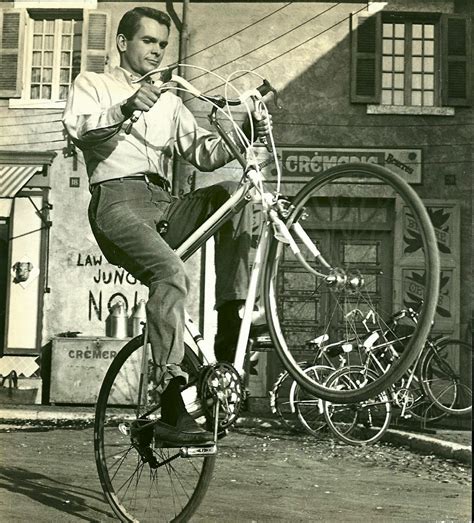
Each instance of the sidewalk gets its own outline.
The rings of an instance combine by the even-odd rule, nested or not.
[[[417,451],[428,454],[433,454],[444,459],[452,459],[470,465],[472,461],[472,435],[470,431],[439,429],[433,429],[426,434],[409,429],[404,430],[392,428],[387,431],[382,440],[398,446],[405,446]],[[10,423],[14,424],[39,422],[40,423],[77,423],[84,422],[91,423],[94,418],[94,407],[34,405],[0,405],[0,424]],[[262,418],[244,414],[237,422],[237,427],[269,429],[282,429],[282,424],[277,418]]]

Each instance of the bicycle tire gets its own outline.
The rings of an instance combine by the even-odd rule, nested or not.
[[[380,440],[389,428],[392,417],[392,409],[390,395],[387,391],[382,391],[377,397],[358,403],[347,403],[339,404],[323,401],[323,411],[326,423],[333,434],[340,440],[351,445],[362,445],[373,444]],[[352,386],[357,387],[357,374],[362,372],[366,377],[366,370],[362,367],[343,367],[332,373],[327,380],[327,386]],[[369,376],[373,379],[377,377],[376,373],[369,372]]]
[[[456,339],[444,339],[438,343],[434,342],[436,348],[428,350],[421,363],[421,383],[426,394],[435,405],[442,411],[448,414],[459,415],[469,415],[472,411],[472,377],[471,373],[472,365],[472,344]],[[461,369],[467,369],[466,375],[461,377]]]
[[[369,178],[371,183],[375,180],[392,192],[392,196],[399,199],[405,212],[409,213],[419,234],[420,248],[424,254],[420,271],[424,271],[425,278],[424,299],[415,330],[400,357],[396,358],[385,373],[353,390],[335,390],[309,379],[297,362],[303,358],[308,360],[309,355],[303,352],[301,340],[296,339],[297,327],[292,331],[284,325],[284,291],[279,292],[279,280],[284,281],[284,267],[285,259],[292,259],[287,245],[273,236],[265,259],[264,288],[264,301],[270,334],[276,350],[283,365],[294,379],[303,387],[316,396],[329,401],[349,403],[363,401],[374,397],[400,379],[422,349],[429,333],[436,310],[439,285],[439,258],[435,234],[426,209],[414,190],[405,181],[395,174],[377,165],[361,164],[346,164],[331,168],[317,176],[300,190],[292,201],[292,210],[285,223],[290,228],[294,222],[299,222],[303,212],[309,212],[306,206],[311,199],[333,188],[332,184],[338,183],[337,191],[342,187],[348,192],[353,185],[347,183],[348,178],[355,177],[356,187],[360,187],[360,178]],[[338,289],[331,292],[326,280],[319,283],[314,275],[311,286],[304,290],[309,296],[313,292],[316,307],[317,294],[324,282],[326,294],[336,303],[328,316],[328,321],[332,321],[333,315],[347,305],[344,296],[345,288],[338,294]],[[378,311],[374,305],[370,303],[371,298],[369,290],[355,289],[355,293],[362,304],[374,311],[377,324],[381,327],[387,327],[392,311],[390,302],[390,310]],[[329,326],[315,319],[313,332],[308,337],[318,336],[328,332]],[[341,330],[343,337],[347,334],[357,338],[360,334],[348,320]],[[319,216],[311,215],[307,221],[318,223]],[[291,315],[299,321],[298,311],[294,310]],[[315,267],[314,255],[308,263]],[[367,190],[372,192],[371,185],[362,185]],[[361,364],[356,359],[351,364]],[[342,337],[341,346],[345,343]]]
[[[160,466],[154,469],[144,461],[133,444],[129,429],[138,418],[150,420],[155,419],[159,413],[153,388],[143,384],[138,378],[143,344],[143,335],[129,341],[115,357],[104,378],[97,401],[94,434],[95,458],[101,485],[106,499],[120,521],[129,522],[134,521],[188,521],[203,499],[211,479],[215,463],[215,456],[192,458],[179,458],[179,449],[156,448],[152,436],[150,447]],[[186,347],[183,366],[190,376],[189,382],[193,384],[197,377],[200,363],[192,350]],[[146,415],[135,412],[138,391],[147,389]],[[182,392],[189,412],[193,412],[189,405],[189,395]],[[153,370],[150,356],[150,367],[146,374]]]
[[[290,430],[294,430],[298,422],[296,413],[291,398],[294,393],[294,381],[287,371],[282,371],[275,381],[271,391],[269,392],[271,412],[280,419],[283,425]],[[299,365],[306,366],[306,362],[300,362]]]
[[[293,388],[293,397],[291,400],[294,406],[298,420],[302,427],[311,435],[319,437],[322,431],[326,430],[327,424],[324,416],[322,400],[316,397],[300,386],[297,382],[292,382],[297,385]],[[324,381],[334,372],[334,368],[324,365],[315,365],[305,369],[305,373],[313,375],[314,377],[318,376],[318,381]]]

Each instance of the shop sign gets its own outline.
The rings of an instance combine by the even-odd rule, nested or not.
[[[427,206],[427,211],[434,229],[437,241],[438,248],[441,254],[452,254],[453,235],[457,229],[454,226],[454,214],[452,206],[440,207],[442,206]],[[414,219],[413,215],[409,209],[405,207],[404,220],[404,254],[412,254],[422,249],[422,240],[418,225],[418,221]]]
[[[421,183],[422,149],[391,149],[361,148],[320,148],[298,147],[282,147],[277,149],[282,173],[282,182],[306,182],[308,178],[316,175],[334,166],[350,163],[369,163],[383,166],[399,175],[409,183],[414,184]],[[276,176],[276,169],[271,169],[271,175]],[[367,181],[366,178],[360,181]]]

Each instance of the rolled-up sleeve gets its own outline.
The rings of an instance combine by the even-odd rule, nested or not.
[[[120,129],[125,119],[120,108],[120,103],[104,108],[101,103],[98,87],[100,83],[98,75],[89,72],[81,74],[77,77],[70,90],[63,117],[63,124],[76,145],[83,149],[94,145],[94,143],[104,141],[116,134]]]
[[[193,115],[185,105],[179,100],[177,111],[176,144],[179,154],[197,168],[202,171],[209,172],[226,164],[234,158],[222,138],[216,134],[203,128],[199,127]]]

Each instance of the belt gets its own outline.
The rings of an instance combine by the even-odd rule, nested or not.
[[[134,176],[126,176],[109,180],[104,181],[93,185],[92,188],[103,183],[110,181],[135,180],[145,181],[145,182],[159,187],[166,192],[170,192],[171,187],[170,182],[166,179],[157,174],[153,173],[147,173],[149,174]]]

